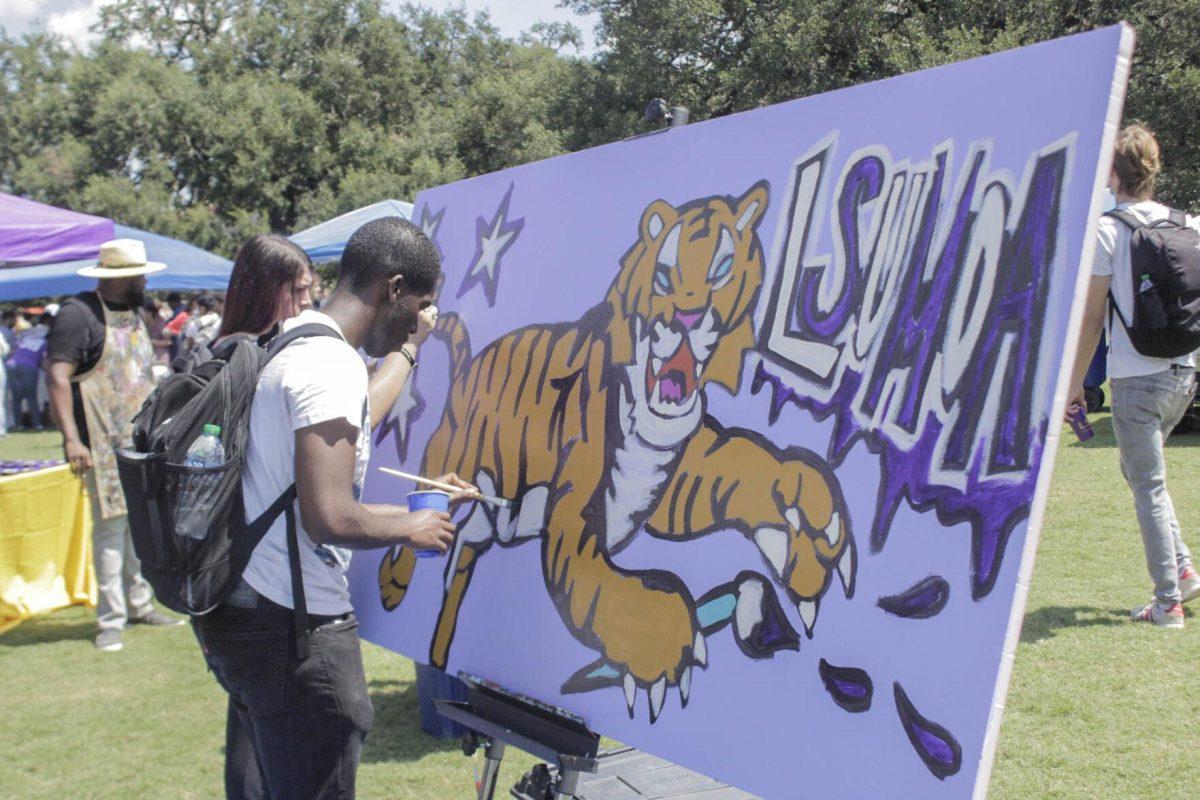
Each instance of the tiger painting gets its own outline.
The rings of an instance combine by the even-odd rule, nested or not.
[[[708,665],[706,636],[729,624],[742,651],[756,659],[799,646],[799,635],[788,621],[772,584],[781,585],[811,639],[819,604],[837,573],[847,598],[854,593],[855,547],[840,486],[826,462],[808,450],[777,447],[756,432],[725,427],[706,413],[706,387],[717,384],[738,394],[744,355],[755,346],[753,312],[764,274],[764,254],[757,230],[768,204],[768,184],[760,181],[739,197],[715,195],[676,206],[656,199],[641,214],[638,238],[620,260],[620,271],[603,300],[573,323],[531,325],[501,337],[474,356],[461,318],[445,313],[434,331],[451,349],[451,387],[442,418],[423,455],[422,474],[458,473],[487,493],[512,500],[511,509],[476,502],[460,528],[446,568],[443,603],[430,646],[430,664],[445,669],[461,605],[477,562],[491,546],[540,541],[544,583],[570,633],[599,657],[563,683],[563,693],[621,686],[631,717],[638,689],[648,696],[651,723],[659,717],[668,688],[677,688],[686,706],[693,667]],[[747,570],[696,600],[680,578],[667,570],[624,569],[613,559],[643,530],[653,537],[683,541],[720,532],[737,532],[758,547],[771,578]],[[402,603],[417,562],[411,550],[393,546],[383,557],[378,571],[381,602],[389,612]]]

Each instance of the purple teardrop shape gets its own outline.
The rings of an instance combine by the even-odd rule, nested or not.
[[[863,712],[870,708],[873,692],[872,682],[868,674],[862,669],[851,667],[839,667],[829,664],[825,659],[821,659],[818,666],[819,673],[826,689],[836,704],[843,709],[853,713]]]
[[[898,715],[910,742],[931,773],[941,780],[957,773],[961,766],[961,748],[949,730],[923,716],[917,711],[900,684],[896,682],[893,687]]]
[[[945,579],[937,575],[931,575],[899,594],[879,598],[877,605],[888,613],[902,618],[923,619],[936,615],[944,608],[949,599],[950,587]]]

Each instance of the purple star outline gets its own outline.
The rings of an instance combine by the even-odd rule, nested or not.
[[[387,413],[375,432],[374,447],[380,447],[390,434],[394,434],[394,444],[399,462],[402,465],[407,459],[412,427],[426,409],[426,403],[416,384],[416,374],[410,376],[407,386],[402,390],[397,402]],[[400,402],[406,399],[406,395],[411,398],[412,404],[404,410],[403,419],[392,415]]]
[[[441,247],[437,240],[438,232],[447,208],[443,206],[436,214],[430,213],[430,208],[427,203],[421,210],[419,225],[422,231],[435,245],[438,248],[439,254],[443,255]]]
[[[481,217],[476,219],[476,252],[456,296],[461,299],[475,284],[482,283],[489,307],[494,307],[502,257],[515,242],[524,225],[524,218],[508,221],[509,204],[516,184],[511,184],[490,222]]]

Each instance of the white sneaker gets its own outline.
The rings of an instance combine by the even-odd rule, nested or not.
[[[1182,596],[1182,602],[1186,603],[1200,596],[1200,574],[1190,565],[1179,571],[1178,581],[1180,592]]]
[[[95,638],[95,645],[96,649],[102,652],[114,652],[119,651],[123,648],[122,635],[121,630],[110,629],[100,631]]]
[[[1176,603],[1165,609],[1156,600],[1143,607],[1137,607],[1132,610],[1131,616],[1134,621],[1151,623],[1159,627],[1180,629],[1184,627],[1184,615],[1181,603]]]

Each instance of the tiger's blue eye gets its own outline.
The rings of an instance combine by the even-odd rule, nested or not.
[[[669,275],[670,267],[663,265],[658,265],[655,270],[654,281],[655,289],[661,293],[666,293],[670,288],[670,282]]]
[[[720,262],[719,261],[711,271],[709,277],[711,281],[718,281],[727,276],[731,270],[733,262],[733,255],[724,257]]]

